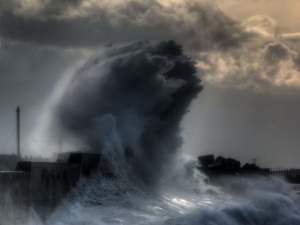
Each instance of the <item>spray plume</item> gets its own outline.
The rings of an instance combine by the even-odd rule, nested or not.
[[[182,47],[173,41],[153,42],[142,41],[124,45],[110,46],[107,51],[88,60],[84,66],[78,70],[70,84],[57,108],[58,117],[63,128],[76,142],[76,146],[89,151],[99,152],[105,156],[118,162],[129,157],[145,182],[153,182],[172,161],[177,154],[182,142],[180,135],[180,123],[183,116],[187,111],[191,101],[202,90],[201,81],[196,75],[195,62],[183,54]]]

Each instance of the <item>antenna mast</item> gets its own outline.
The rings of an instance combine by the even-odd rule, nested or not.
[[[21,158],[20,149],[20,107],[18,106],[16,110],[16,124],[17,132],[16,141],[17,143],[16,142],[17,146],[17,155],[20,159]]]

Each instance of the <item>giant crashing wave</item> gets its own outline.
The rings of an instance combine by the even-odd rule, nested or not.
[[[143,42],[137,42],[125,45],[112,46],[106,52],[92,58],[79,70],[70,84],[58,108],[58,116],[63,129],[81,142],[76,145],[88,151],[96,151],[119,162],[129,157],[139,175],[145,182],[150,183],[156,182],[166,168],[172,164],[172,160],[176,157],[182,142],[180,134],[180,123],[183,116],[186,112],[191,101],[202,89],[201,82],[196,73],[195,63],[188,57],[183,54],[182,47],[173,41],[161,42]]]
[[[46,224],[67,225],[76,224],[80,225],[121,224],[177,224],[230,225],[247,224],[251,225],[270,224],[275,225],[291,224],[296,225],[300,224],[300,210],[299,199],[284,182],[274,178],[249,179],[241,181],[228,180],[229,185],[235,192],[225,192],[218,188],[206,185],[203,181],[194,161],[183,160],[180,149],[182,143],[180,123],[191,102],[202,89],[201,81],[198,77],[194,62],[183,53],[182,47],[173,41],[151,42],[144,41],[111,46],[104,52],[89,59],[82,68],[78,70],[57,107],[57,113],[61,127],[70,138],[77,149],[98,152],[104,157],[106,169],[102,168],[88,179],[83,179],[50,217]],[[107,169],[111,175],[107,177]]]

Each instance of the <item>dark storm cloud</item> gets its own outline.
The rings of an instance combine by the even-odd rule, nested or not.
[[[277,63],[282,60],[286,60],[293,56],[294,55],[298,54],[292,51],[292,50],[282,43],[278,42],[274,42],[269,44],[268,44],[264,50],[264,59],[270,64]]]
[[[196,69],[193,61],[183,54],[181,46],[172,41],[155,43],[139,42],[122,46],[114,46],[106,53],[93,58],[86,63],[77,73],[68,87],[64,96],[58,105],[59,124],[71,135],[82,141],[81,146],[94,151],[101,151],[104,155],[123,158],[129,154],[133,157],[133,161],[145,180],[150,181],[162,172],[162,168],[170,164],[182,143],[180,135],[180,125],[182,117],[187,111],[190,103],[201,90],[200,80],[196,75]]]
[[[201,51],[197,57],[199,70],[206,82],[216,84],[227,88],[250,89],[254,91],[291,93],[299,91],[300,83],[299,57],[300,53],[300,49],[296,42],[291,39],[300,37],[298,33],[285,33],[281,32],[276,21],[271,17],[264,15],[256,15],[247,19],[241,23],[246,33],[254,35],[249,42],[244,42],[237,48],[229,48],[228,51],[213,50],[205,52]]]
[[[0,19],[0,33],[2,38],[15,41],[35,44],[38,45],[49,45],[61,47],[70,47],[74,46],[81,47],[90,47],[100,43],[104,43],[109,41],[109,36],[104,35],[106,32],[98,30],[93,23],[85,19],[72,20],[68,21],[64,20],[63,21],[53,20],[48,21],[34,20],[30,19],[28,20],[21,17],[16,16],[10,13],[5,13]],[[101,39],[101,31],[103,33]]]
[[[63,14],[69,9],[71,9],[79,6],[83,1],[81,0],[45,0],[47,1],[39,0],[32,0],[28,1],[12,0],[10,1],[0,0],[1,9],[0,12],[11,11],[12,11],[17,14],[27,15],[25,16],[28,17],[34,16],[36,17],[40,15],[40,19],[42,17],[55,17],[61,14]]]
[[[298,64],[299,53],[293,50],[283,42],[277,40],[268,42],[254,48],[242,48],[237,51],[217,52],[213,52],[201,53],[199,57],[198,67],[201,74],[205,74],[205,80],[208,82],[224,86],[228,88],[249,89],[261,92],[280,92],[284,93],[289,92],[299,92],[300,82],[300,72]]]
[[[80,6],[81,3],[82,5],[83,0],[51,0],[49,1],[36,1],[36,4],[40,4],[39,14],[41,15],[41,18],[46,17],[44,18],[54,17],[58,15],[64,14],[67,10],[71,8],[75,8]]]
[[[8,10],[4,10],[2,17],[0,19],[0,33],[3,38],[23,42],[30,42],[45,45],[54,45],[70,47],[88,47],[106,44],[112,42],[123,42],[141,39],[174,39],[182,43],[191,50],[211,50],[217,48],[223,48],[238,47],[242,43],[249,40],[253,36],[244,31],[240,24],[232,20],[212,4],[206,1],[198,2],[195,1],[179,3],[171,6],[165,6],[156,1],[146,0],[148,1],[127,1],[115,3],[109,3],[107,0],[102,3],[85,1],[50,1],[43,5],[40,1],[36,1],[30,5],[24,5],[18,1],[12,6]],[[91,4],[86,6],[87,2]]]

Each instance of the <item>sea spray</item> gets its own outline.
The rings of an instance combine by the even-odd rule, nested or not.
[[[254,225],[269,224],[282,225],[289,224],[300,225],[300,212],[299,199],[283,181],[269,177],[250,179],[231,178],[225,180],[220,188],[205,184],[203,177],[196,168],[196,161],[183,158],[179,150],[182,142],[180,134],[180,122],[190,103],[201,90],[200,80],[197,76],[194,62],[183,54],[181,46],[172,41],[166,42],[141,42],[112,46],[106,52],[92,58],[74,76],[57,108],[57,113],[61,127],[74,145],[74,150],[97,151],[103,155],[102,167],[88,179],[82,179],[45,223],[51,225],[77,225],[124,224],[223,224],[227,225],[244,224]]]
[[[225,190],[230,192],[220,192],[219,194],[222,196],[226,195],[230,196],[230,201],[228,201],[219,208],[198,208],[183,216],[168,219],[162,224],[183,225],[195,225],[193,224],[209,225],[213,224],[220,225],[259,225],[263,224],[278,225],[300,225],[300,199],[283,180],[277,177],[255,177],[243,179],[236,177],[222,181],[224,186],[226,181],[227,183]]]
[[[108,157],[111,165],[116,164],[129,159],[134,168],[134,172],[139,174],[142,179],[149,184],[158,182],[163,174],[172,168],[174,160],[178,157],[178,152],[182,143],[180,122],[182,118],[187,111],[190,103],[202,89],[201,81],[197,75],[195,64],[190,58],[183,54],[182,47],[173,41],[157,42],[150,42],[144,41],[112,46],[105,52],[92,58],[78,71],[69,85],[63,97],[57,107],[57,116],[60,120],[59,124],[61,128],[71,140],[76,140],[74,150],[87,150],[101,153],[104,157]]]

